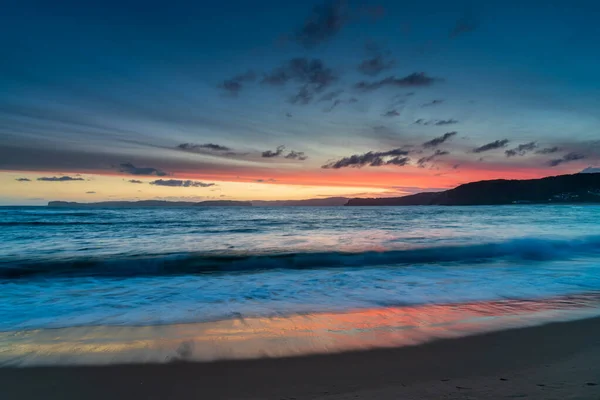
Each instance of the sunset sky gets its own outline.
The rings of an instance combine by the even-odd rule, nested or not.
[[[500,178],[531,178],[575,172],[600,164],[600,3],[596,1],[521,0],[461,1],[273,1],[174,1],[161,3],[129,0],[58,1],[7,0],[0,15],[0,204],[44,204],[50,200],[88,201],[154,199],[177,200],[225,199],[230,200],[291,199],[337,196],[361,197],[392,196],[449,188],[469,181]]]

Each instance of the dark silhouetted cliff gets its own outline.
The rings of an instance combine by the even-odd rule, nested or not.
[[[565,175],[529,180],[495,180],[475,182],[461,185],[453,189],[436,193],[423,193],[395,198],[361,199],[351,199],[346,206],[398,206],[421,205],[497,205],[530,203],[534,204],[555,203],[600,203],[600,173],[587,173],[583,174]]]

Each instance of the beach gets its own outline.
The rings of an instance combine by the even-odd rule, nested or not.
[[[178,362],[167,364],[118,365],[87,367],[0,368],[0,386],[5,399],[168,399],[450,399],[498,399],[502,398],[551,399],[600,399],[600,318],[584,320],[502,331],[453,339],[444,339],[417,346],[299,357],[194,363]]]

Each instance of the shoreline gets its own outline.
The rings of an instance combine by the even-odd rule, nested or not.
[[[297,357],[227,361],[204,363],[176,362],[168,364],[154,364],[58,367],[0,368],[0,383],[3,395],[10,399],[135,399],[189,399],[196,398],[219,399],[338,399],[459,398],[598,399],[600,395],[600,374],[596,368],[600,363],[600,317],[570,322],[560,322],[534,327],[512,329],[452,339],[442,339],[415,346]]]

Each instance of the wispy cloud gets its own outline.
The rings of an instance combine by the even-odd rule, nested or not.
[[[186,180],[177,180],[173,179],[167,180],[160,179],[150,182],[151,185],[161,186],[174,187],[202,187],[202,188],[214,186],[217,184],[213,183],[207,183],[198,181]]]
[[[528,152],[532,151],[538,147],[536,142],[531,142],[523,144],[522,144],[512,149],[506,150],[505,153],[507,157],[522,156],[526,155]]]
[[[483,145],[472,150],[473,153],[481,153],[501,148],[505,147],[509,142],[509,140],[505,139],[501,140],[497,140],[493,142]]]
[[[133,180],[128,180],[129,183],[136,184],[143,184],[143,182],[139,180],[131,179]]]
[[[27,178],[16,178],[15,180],[19,182],[30,182],[31,180]]]
[[[433,139],[422,144],[423,148],[428,148],[435,147],[445,142],[457,134],[456,130],[451,132],[448,132],[439,137],[437,137]]]
[[[211,151],[222,152],[227,151],[231,151],[232,149],[228,147],[216,144],[211,143],[201,144],[188,143],[184,143],[177,146],[177,148],[186,151],[194,152],[198,151],[202,152],[207,150]]]
[[[421,168],[423,168],[427,166],[427,164],[433,161],[438,157],[450,154],[448,151],[438,150],[437,149],[434,153],[428,156],[420,158],[417,162],[417,165]]]
[[[368,42],[366,46],[366,51],[368,55],[368,58],[364,60],[359,64],[357,69],[361,73],[368,76],[375,76],[386,70],[391,69],[395,64],[395,60],[391,59],[389,51],[383,51],[379,46],[372,42]]]
[[[287,159],[291,159],[303,161],[307,159],[308,158],[305,154],[304,152],[299,152],[292,150],[284,157]]]
[[[399,78],[392,76],[377,81],[371,82],[361,81],[354,85],[356,89],[364,91],[370,91],[386,87],[409,87],[428,86],[441,79],[427,76],[425,73],[414,73],[402,78]]]
[[[255,72],[249,70],[246,73],[240,74],[230,79],[225,80],[218,86],[229,94],[236,97],[243,88],[244,83],[255,81],[257,76]]]
[[[78,181],[84,181],[85,179],[78,177],[65,176],[61,176],[59,177],[41,177],[37,178],[37,181],[52,182],[59,182]]]
[[[133,175],[161,176],[166,176],[169,174],[157,168],[149,167],[137,167],[131,163],[123,163],[119,165],[119,171],[125,173]]]
[[[539,154],[552,154],[557,152],[560,151],[560,148],[556,146],[553,147],[545,148],[535,151],[537,152],[534,153]]]
[[[439,105],[443,103],[445,101],[441,99],[435,99],[430,102],[423,104],[422,107],[427,107]]]
[[[274,158],[282,156],[286,159],[289,159],[303,161],[309,158],[304,152],[294,151],[296,150],[290,150],[287,155],[284,156],[285,146],[281,145],[276,148],[276,151],[270,150],[262,151],[261,156],[264,158]]]
[[[439,120],[435,119],[433,120],[417,119],[414,123],[418,125],[431,126],[429,125],[436,126],[440,126],[451,125],[459,123],[459,121],[454,119]]]
[[[264,158],[271,158],[278,157],[282,155],[285,149],[285,146],[281,145],[277,147],[275,151],[269,150],[263,151],[260,155]]]
[[[96,194],[96,192],[94,191],[87,191],[86,194]]]
[[[562,158],[550,160],[547,164],[553,167],[557,166],[561,164],[570,162],[584,159],[586,156],[582,154],[574,152],[570,152],[562,157]]]
[[[319,94],[333,84],[338,78],[332,69],[325,66],[324,62],[319,59],[297,58],[293,58],[264,76],[261,83],[274,86],[281,86],[290,82],[294,82],[300,85],[295,95],[290,98],[290,102],[294,104],[308,104]]]
[[[329,40],[339,33],[349,20],[348,11],[343,0],[329,0],[320,5],[315,6],[310,14],[302,25],[291,38],[306,48],[310,48]]]
[[[376,167],[386,165],[396,165],[401,166],[409,164],[410,159],[406,156],[410,154],[410,151],[402,148],[397,148],[389,151],[381,152],[376,152],[372,151],[362,154],[353,155],[324,165],[321,168],[328,169],[337,169],[349,167],[360,168],[366,166],[371,166]]]
[[[390,110],[381,115],[387,117],[395,117],[400,116],[400,112],[395,109],[394,110]]]

